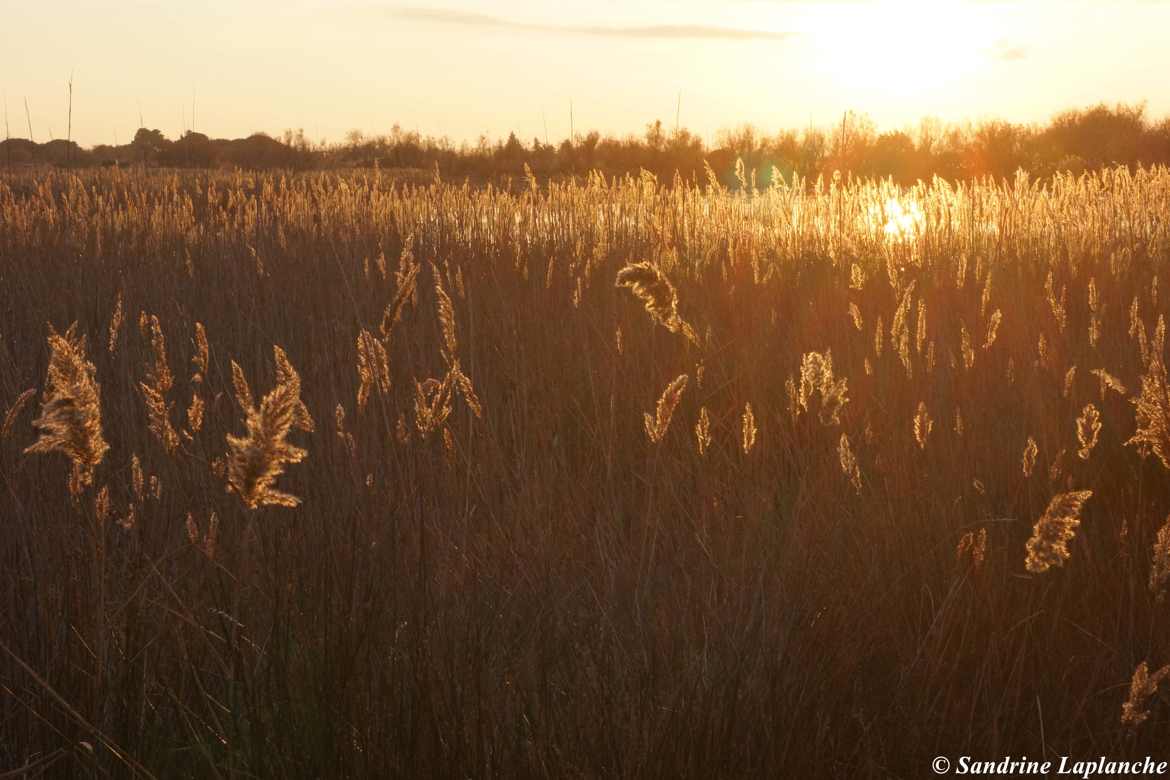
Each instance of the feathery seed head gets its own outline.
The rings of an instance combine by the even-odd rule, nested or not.
[[[102,434],[100,400],[100,385],[95,381],[96,369],[87,358],[85,336],[77,336],[75,322],[61,335],[49,325],[48,343],[50,354],[41,414],[32,424],[40,430],[40,437],[35,443],[24,450],[25,454],[60,452],[68,457],[73,467],[69,485],[71,494],[76,495],[92,483],[94,470],[102,461],[109,448]]]
[[[273,349],[276,366],[276,386],[261,399],[259,406],[251,405],[245,410],[246,435],[240,436],[228,435],[227,484],[229,491],[236,493],[247,508],[253,510],[265,505],[294,507],[300,504],[299,498],[275,489],[274,482],[283,473],[286,464],[298,463],[308,455],[306,451],[289,443],[285,437],[296,427],[307,432],[313,430],[313,421],[300,398],[300,378],[281,349],[275,345]],[[251,400],[251,391],[241,392],[248,389],[241,370],[233,361],[233,372],[237,378],[237,398]]]
[[[655,415],[644,414],[644,425],[647,435],[651,442],[656,444],[662,441],[669,427],[673,413],[679,402],[688,382],[687,374],[682,374],[669,384],[664,390],[657,403]]]
[[[1070,556],[1068,544],[1074,537],[1081,520],[1081,512],[1085,502],[1094,494],[1090,489],[1059,494],[1053,497],[1044,513],[1034,526],[1033,533],[1026,545],[1027,554],[1026,567],[1029,572],[1042,573],[1054,566],[1061,566]]]

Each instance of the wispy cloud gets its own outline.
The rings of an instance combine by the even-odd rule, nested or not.
[[[445,9],[436,9],[416,7],[396,7],[388,10],[391,17],[409,21],[544,33],[574,34],[601,37],[653,39],[696,39],[738,41],[781,41],[794,37],[797,33],[790,32],[746,29],[707,25],[668,24],[654,25],[627,25],[621,26],[553,24],[525,22],[484,14]]]

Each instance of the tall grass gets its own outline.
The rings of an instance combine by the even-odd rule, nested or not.
[[[1166,603],[1169,423],[1163,338],[1170,236],[1170,170],[953,185],[818,180],[737,193],[643,178],[497,190],[443,182],[406,187],[374,174],[271,175],[143,172],[13,174],[0,179],[0,511],[0,768],[166,776],[921,776],[934,755],[1142,756],[1164,750],[1170,710],[1157,696],[1170,656]]]

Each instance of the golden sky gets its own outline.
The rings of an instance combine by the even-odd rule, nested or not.
[[[398,122],[404,129],[473,142],[480,134],[561,140],[568,135],[572,101],[575,128],[639,134],[655,118],[673,127],[681,93],[680,122],[710,140],[717,130],[748,122],[764,130],[834,124],[846,110],[869,114],[882,129],[902,129],[927,116],[953,121],[993,118],[1042,123],[1059,110],[1102,102],[1147,102],[1150,116],[1170,116],[1170,0],[927,0],[838,0],[811,3],[792,0],[611,0],[562,2],[449,0],[438,4],[352,0],[205,0],[201,2],[46,2],[8,3],[0,36],[0,85],[12,137],[27,137],[26,98],[36,141],[66,136],[66,80],[74,75],[73,137],[84,145],[129,140],[140,120],[173,138],[189,127],[219,138],[302,127],[311,139],[340,140],[351,128],[378,135]]]

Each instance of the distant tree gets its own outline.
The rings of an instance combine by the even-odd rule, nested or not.
[[[802,133],[798,159],[797,172],[802,177],[811,178],[823,172],[828,154],[828,140],[824,132],[812,127]]]
[[[716,141],[719,147],[730,151],[740,158],[744,159],[746,164],[755,154],[760,146],[760,137],[756,129],[747,123],[734,128],[720,130],[716,135]]]
[[[180,167],[211,167],[217,164],[219,158],[216,150],[207,135],[193,131],[188,131],[180,139],[170,144],[158,154],[158,160],[165,165]]]
[[[171,144],[158,129],[138,128],[131,144],[142,162],[156,159],[160,153]]]
[[[521,173],[527,156],[525,148],[514,133],[510,133],[506,142],[497,147],[494,154],[499,174],[517,175]]]
[[[38,150],[38,145],[33,141],[22,138],[11,138],[0,142],[0,146],[3,150],[2,159],[9,164],[29,163],[35,160]]]
[[[1026,145],[1029,139],[1029,134],[1026,128],[1003,121],[994,120],[981,123],[967,143],[968,150],[966,155],[965,172],[968,176],[976,177],[988,175],[998,179],[1011,177],[1020,168],[1027,165]]]
[[[670,135],[667,143],[666,157],[659,171],[660,177],[672,175],[678,170],[684,177],[693,178],[702,173],[704,149],[702,140],[685,128],[676,128]]]
[[[1045,128],[993,119],[976,125],[945,125],[937,119],[924,119],[913,130],[878,133],[871,118],[848,111],[840,122],[824,129],[788,130],[769,137],[747,124],[719,131],[717,148],[708,149],[700,138],[681,126],[668,132],[659,118],[646,124],[642,133],[607,137],[594,130],[553,145],[534,137],[528,146],[513,132],[502,141],[480,136],[477,143],[453,144],[448,138],[425,136],[395,124],[388,134],[368,136],[355,128],[339,144],[311,143],[301,129],[284,131],[279,141],[260,133],[241,139],[213,139],[191,131],[172,143],[158,129],[139,128],[130,144],[117,148],[101,146],[88,153],[64,140],[41,145],[15,138],[4,142],[3,160],[81,161],[140,160],[178,166],[203,167],[224,163],[246,167],[364,166],[377,163],[428,182],[436,165],[444,174],[484,181],[500,175],[517,176],[526,164],[542,176],[580,175],[596,168],[610,177],[650,170],[661,181],[705,181],[704,162],[709,163],[725,186],[738,187],[737,160],[743,160],[745,177],[763,188],[777,176],[784,180],[809,179],[838,170],[861,176],[892,177],[904,184],[937,176],[950,180],[980,176],[1011,177],[1020,166],[1040,177],[1058,171],[1083,171],[1111,165],[1170,164],[1170,119],[1149,122],[1143,105],[1098,106],[1059,113]]]
[[[835,170],[862,172],[865,166],[867,156],[876,138],[876,126],[868,115],[847,111],[840,124],[835,126],[829,140],[831,164]]]
[[[663,127],[661,120],[656,120],[646,125],[645,138],[646,144],[650,150],[657,152],[661,151],[665,148],[667,139]]]
[[[1068,111],[1057,115],[1041,135],[1040,142],[1047,160],[1070,158],[1079,158],[1088,169],[1118,164],[1131,165],[1138,163],[1143,138],[1147,129],[1144,105],[1133,106],[1119,105],[1112,109],[1102,104],[1089,109]]]
[[[76,142],[63,139],[55,139],[39,146],[39,159],[57,165],[85,164],[91,161],[91,155],[83,150]]]
[[[1149,129],[1143,142],[1143,158],[1149,162],[1170,165],[1170,118],[1166,118]]]
[[[876,177],[892,177],[897,181],[904,184],[912,183],[915,178],[916,147],[910,136],[904,132],[889,132],[879,136],[871,148],[866,172]]]
[[[591,131],[587,135],[563,142],[558,152],[559,164],[564,172],[583,173],[595,167],[597,163],[597,149],[601,141],[600,133],[596,131]]]
[[[230,141],[216,142],[217,154],[222,161],[242,168],[263,169],[298,167],[298,164],[306,164],[303,158],[299,158],[295,150],[263,133],[255,133],[244,139],[235,139]]]

